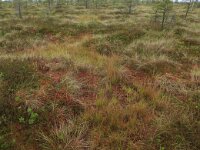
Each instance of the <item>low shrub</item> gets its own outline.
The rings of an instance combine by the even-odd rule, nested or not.
[[[154,61],[145,63],[145,64],[138,67],[138,70],[140,70],[153,75],[156,74],[162,74],[171,72],[174,73],[178,71],[179,70],[180,70],[177,66],[177,64],[173,62],[165,60],[157,60],[159,61]]]
[[[18,113],[16,112],[20,112],[27,108],[23,108],[23,107],[18,110],[19,103],[15,100],[15,95],[17,91],[17,90],[25,88],[35,88],[39,85],[37,83],[38,77],[34,69],[33,65],[28,61],[26,61],[2,59],[1,61],[0,59],[0,72],[1,76],[0,83],[1,81],[0,90],[0,107],[1,117],[5,115],[7,119],[5,120],[8,121],[15,119],[14,120],[18,118]]]
[[[93,40],[85,44],[87,46],[92,46],[96,48],[97,52],[98,52],[103,55],[110,55],[114,53],[119,53],[119,54],[123,52],[124,47],[131,43],[134,39],[137,39],[141,37],[141,36],[145,34],[145,33],[142,29],[138,28],[126,28],[128,29],[123,29],[123,30],[117,33],[112,34],[107,36],[108,37],[99,38],[95,40]]]

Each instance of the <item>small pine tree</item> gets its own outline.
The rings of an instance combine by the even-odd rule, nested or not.
[[[155,6],[155,21],[157,21],[157,19],[160,15],[161,17],[161,28],[164,29],[165,24],[169,15],[173,8],[173,2],[170,0],[160,0],[162,1],[158,1]]]

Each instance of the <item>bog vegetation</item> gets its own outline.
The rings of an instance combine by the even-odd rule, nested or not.
[[[200,6],[198,1],[190,1],[183,3],[174,3],[169,0],[153,1],[125,0],[34,0],[0,1],[0,150],[75,150],[93,149],[102,150],[196,150],[200,150],[200,12]]]

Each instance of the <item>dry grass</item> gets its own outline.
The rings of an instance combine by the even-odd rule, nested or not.
[[[0,57],[1,63],[0,68],[0,108],[4,115],[0,115],[0,149],[6,150],[13,147],[36,150],[41,149],[57,150],[72,149],[158,149],[163,150],[188,149],[195,150],[200,149],[199,138],[199,117],[200,112],[199,99],[200,64],[199,41],[199,9],[195,8],[189,15],[186,21],[183,17],[186,10],[184,4],[174,5],[176,13],[176,24],[162,31],[152,25],[153,11],[152,6],[139,4],[133,14],[127,14],[127,5],[120,3],[114,6],[110,4],[102,5],[97,9],[92,8],[86,9],[82,6],[71,5],[53,8],[51,15],[47,16],[44,6],[29,6],[23,19],[12,19],[12,11],[9,7],[4,11],[0,11],[4,19],[0,20]],[[38,113],[37,120],[31,125],[27,123],[31,115],[26,112],[28,108],[33,110],[32,115]],[[33,75],[39,77],[37,83],[32,83],[32,77],[27,74],[34,68]],[[30,64],[33,65],[32,69],[26,67]],[[26,84],[22,79],[28,79]],[[15,91],[11,91],[14,86]],[[17,78],[21,79],[19,83]]]
[[[51,150],[59,150],[57,149],[64,150],[85,149],[87,148],[88,149],[89,147],[89,142],[84,139],[84,137],[88,129],[87,124],[85,123],[78,124],[74,121],[68,121],[68,123],[65,122],[61,123],[60,123],[51,129],[50,134],[46,135],[45,133],[40,133],[40,139],[42,142],[42,146],[41,144],[42,149]]]

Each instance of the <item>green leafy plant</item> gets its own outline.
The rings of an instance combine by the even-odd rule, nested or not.
[[[21,117],[18,119],[20,123],[25,123],[25,121],[24,117]]]
[[[39,115],[30,108],[28,108],[27,111],[29,115],[30,116],[28,120],[28,124],[31,125],[35,123],[39,116]]]
[[[30,125],[34,124],[35,122],[36,124],[36,120],[37,121],[39,116],[38,113],[35,112],[31,109],[33,108],[28,108],[27,111],[28,115],[28,119],[26,119],[27,117],[20,116],[18,119],[20,123],[25,124],[26,122]]]
[[[1,71],[0,73],[0,78],[1,80],[4,76],[4,75]]]

